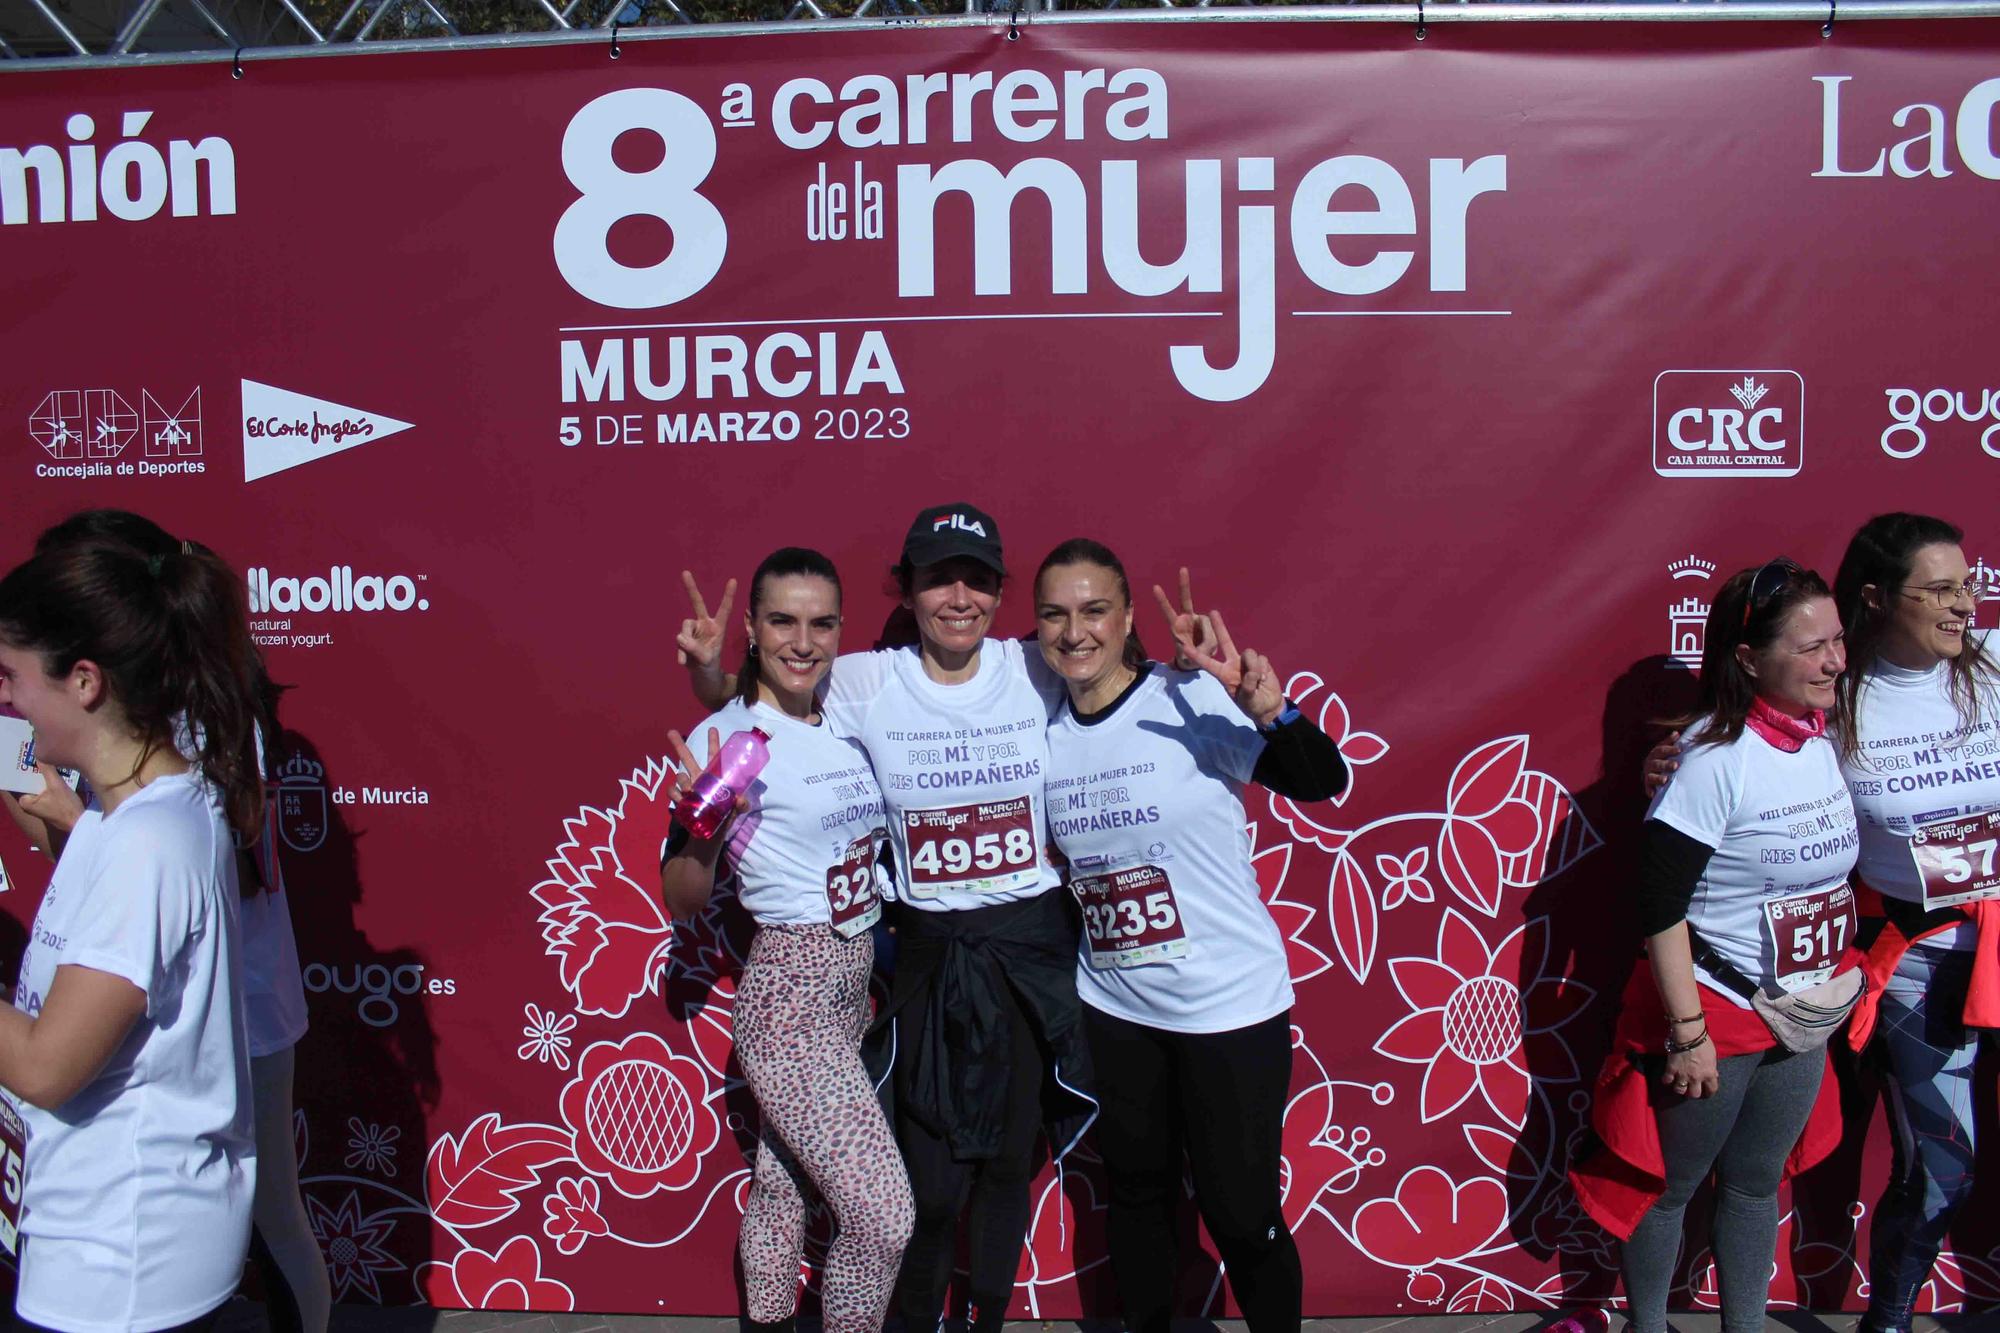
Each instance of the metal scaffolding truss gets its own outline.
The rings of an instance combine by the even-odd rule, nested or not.
[[[671,36],[780,31],[793,24],[870,29],[911,24],[1116,22],[1185,20],[1402,22],[1412,25],[1419,39],[1428,24],[1460,22],[1678,21],[1789,21],[1818,23],[1828,36],[1836,23],[1858,20],[2000,17],[2000,0],[1627,0],[1608,3],[1515,3],[1478,0],[1422,0],[1406,4],[1363,3],[1239,4],[1231,0],[10,0],[0,31],[0,69],[98,62],[228,59],[262,58],[359,50],[426,49],[582,40],[606,42],[613,58],[621,41]]]

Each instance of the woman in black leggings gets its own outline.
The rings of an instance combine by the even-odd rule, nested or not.
[[[1198,1208],[1223,1258],[1236,1299],[1253,1333],[1295,1333],[1301,1322],[1302,1278],[1299,1257],[1280,1207],[1280,1131],[1290,1083],[1292,990],[1285,944],[1263,900],[1251,861],[1242,791],[1253,782],[1298,800],[1324,800],[1344,790],[1347,774],[1336,745],[1284,698],[1276,672],[1259,653],[1235,651],[1216,615],[1217,655],[1180,645],[1199,670],[1181,671],[1147,659],[1134,632],[1128,577],[1114,554],[1096,542],[1078,538],[1056,548],[1040,567],[1035,590],[1041,652],[1067,688],[1049,728],[1048,818],[1086,927],[1076,950],[1076,980],[1102,1102],[1097,1139],[1110,1179],[1108,1248],[1127,1328],[1136,1333],[1166,1333],[1171,1315],[1184,1164],[1192,1172]]]

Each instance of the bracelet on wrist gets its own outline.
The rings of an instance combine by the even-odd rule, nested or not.
[[[1709,1041],[1709,1035],[1706,1027],[1695,1037],[1685,1042],[1676,1042],[1669,1037],[1664,1044],[1665,1051],[1669,1054],[1682,1054],[1697,1049]]]
[[[1667,1023],[1674,1026],[1703,1021],[1706,1013],[1698,1011],[1695,1015],[1686,1017],[1678,1017],[1668,1016]]]

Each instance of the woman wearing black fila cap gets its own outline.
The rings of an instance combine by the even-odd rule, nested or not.
[[[1043,797],[1049,707],[1063,689],[1031,645],[988,636],[1006,579],[1000,536],[992,516],[963,503],[928,507],[912,523],[893,574],[920,636],[917,645],[838,657],[822,689],[825,724],[865,746],[882,790],[894,847],[899,956],[888,1013],[896,1024],[896,1128],[916,1201],[916,1226],[905,1256],[894,1305],[910,1333],[926,1333],[938,1323],[948,1291],[961,1212],[968,1228],[970,1317],[974,1331],[997,1330],[1005,1317],[1028,1225],[1037,1131],[1045,1121],[1058,1160],[1074,1146],[1097,1113],[1074,978],[1077,926],[1046,849]],[[728,592],[714,619],[698,598],[679,639],[699,696],[712,705],[728,697],[732,683],[719,667]]]

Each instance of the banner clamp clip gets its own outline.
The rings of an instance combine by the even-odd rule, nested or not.
[[[608,52],[609,58],[613,60],[620,59],[621,53],[618,37],[619,29],[622,25],[614,20],[610,32],[610,44]]]
[[[1828,16],[1821,29],[1822,38],[1830,38],[1833,33],[1835,20],[1837,13],[1837,0],[1829,0]]]
[[[1427,27],[1424,9],[1424,0],[1417,0],[1417,21],[1414,33],[1415,40],[1420,42],[1425,40],[1427,36]]]

